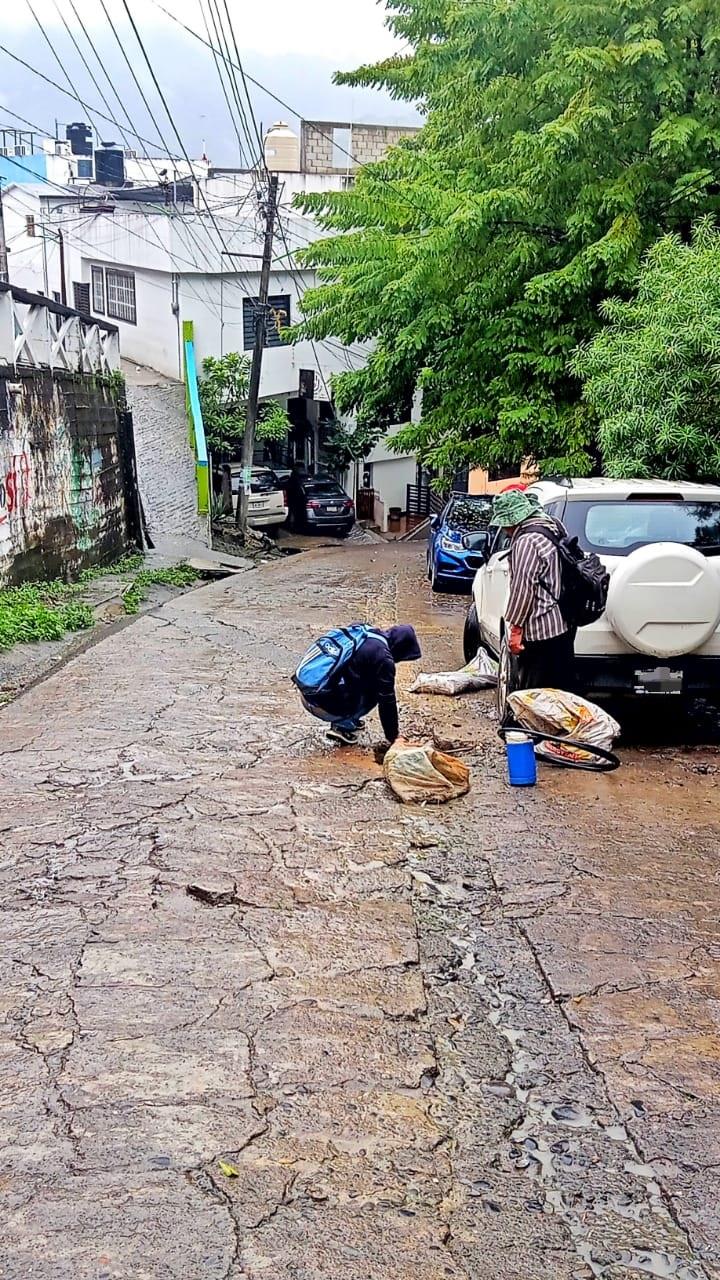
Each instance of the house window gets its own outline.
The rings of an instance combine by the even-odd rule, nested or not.
[[[77,282],[73,282],[73,289],[74,307],[76,310],[88,315],[91,309],[90,304],[90,288],[89,284]]]
[[[95,314],[105,315],[105,286],[103,268],[94,266],[91,269],[92,291],[92,309]]]
[[[79,179],[88,179],[92,180],[93,176],[93,161],[90,159],[78,159],[77,164],[77,175]]]
[[[135,285],[135,277],[133,273],[106,269],[105,274],[107,315],[111,318],[127,322],[133,324],[137,324]]]
[[[36,233],[35,223],[35,219],[34,215],[26,215],[25,221],[26,223],[26,235],[29,237],[34,238]]]
[[[275,295],[268,297],[265,347],[277,347],[283,344],[282,333],[291,323],[290,295]],[[244,350],[250,350],[254,347],[256,319],[259,308],[259,299],[244,298],[243,303],[243,330]]]

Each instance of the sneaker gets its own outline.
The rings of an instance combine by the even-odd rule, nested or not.
[[[358,732],[334,727],[327,732],[327,738],[345,745],[353,745],[357,743],[358,739]]]

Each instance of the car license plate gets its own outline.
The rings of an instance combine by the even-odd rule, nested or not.
[[[635,683],[637,692],[665,694],[681,694],[683,687],[683,671],[665,666],[659,666],[654,668],[639,670],[635,670]]]
[[[340,511],[340,507],[336,505],[330,505],[326,509],[328,513],[336,513]]]

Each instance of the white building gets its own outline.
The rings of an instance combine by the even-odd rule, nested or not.
[[[123,359],[156,372],[162,380],[183,380],[183,322],[192,320],[198,367],[206,357],[252,351],[260,277],[263,225],[258,208],[258,176],[255,171],[212,168],[205,159],[195,165],[191,183],[182,168],[158,160],[156,172],[130,154],[95,154],[95,165],[122,163],[126,185],[102,186],[81,177],[68,143],[50,144],[31,181],[16,181],[0,157],[0,179],[5,175],[4,201],[11,281],[20,286],[62,300],[63,287],[68,304],[83,312],[108,319],[118,326]],[[340,190],[353,181],[349,152],[361,151],[360,160],[377,158],[406,131],[359,125],[348,139],[345,126],[305,121],[300,139],[284,124],[269,131],[266,141],[266,164],[278,173],[280,214],[271,275],[267,347],[264,354],[260,395],[279,400],[288,410],[293,426],[284,462],[301,455],[310,463],[321,462],[322,422],[332,419],[331,375],[362,366],[367,350],[330,341],[284,343],[281,330],[300,319],[300,298],[315,282],[314,272],[298,267],[295,254],[322,233],[314,221],[290,207],[295,193],[307,190]],[[384,510],[404,505],[404,488],[415,481],[415,458],[399,458],[381,447],[373,454],[372,481]],[[59,179],[63,165],[69,175]]]

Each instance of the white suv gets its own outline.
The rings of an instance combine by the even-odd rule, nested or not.
[[[270,468],[254,467],[251,472],[251,489],[248,508],[248,524],[255,529],[276,529],[287,521],[288,515],[287,499],[281,483]],[[234,463],[231,467],[231,483],[233,498],[237,499],[242,477],[242,466]]]
[[[537,483],[531,487],[548,513],[558,518],[585,551],[596,552],[611,575],[607,610],[599,621],[578,631],[576,647],[578,685],[592,695],[670,693],[694,696],[720,693],[720,487],[660,481],[624,481],[596,479]],[[473,582],[473,601],[466,620],[464,645],[467,661],[482,643],[501,659],[497,704],[502,714],[514,682],[514,665],[507,648],[505,614],[509,587],[509,537],[500,529],[488,545],[485,562]]]

